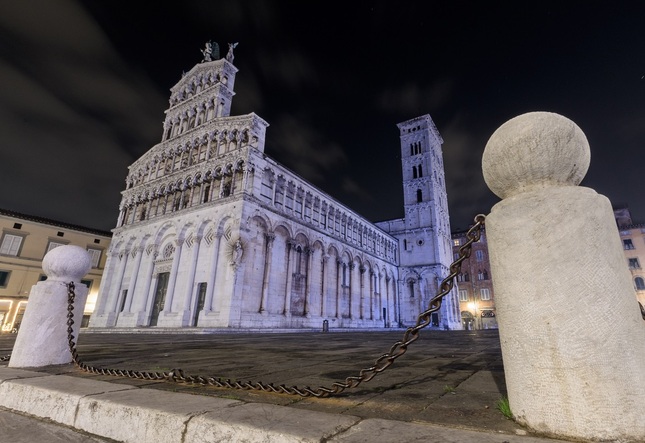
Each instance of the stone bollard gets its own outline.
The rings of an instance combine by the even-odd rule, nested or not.
[[[486,226],[509,403],[516,420],[539,432],[584,440],[645,441],[645,323],[641,316],[609,200],[591,189],[577,186],[586,174],[590,160],[590,149],[585,135],[575,123],[557,114],[537,112],[521,115],[503,124],[488,140],[483,157],[483,174],[488,187],[503,200],[494,206],[486,221]]]
[[[77,339],[88,291],[87,287],[80,283],[80,279],[91,269],[90,254],[80,246],[67,245],[57,247],[46,254],[43,260],[43,269],[48,278],[32,287],[25,312],[10,359],[9,367],[38,367],[50,365],[71,363],[72,359],[68,344],[67,333],[68,292],[67,283],[73,281],[75,285],[74,320],[73,331]]]

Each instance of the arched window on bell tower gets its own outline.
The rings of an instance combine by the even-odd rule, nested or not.
[[[416,166],[413,166],[412,170],[413,172],[413,178],[416,179],[417,177],[417,170]]]
[[[417,189],[416,196],[417,194],[417,203],[421,203],[423,201],[422,196],[422,191],[421,189]]]
[[[419,178],[423,177],[422,169],[422,165],[419,165],[418,168],[418,176]]]

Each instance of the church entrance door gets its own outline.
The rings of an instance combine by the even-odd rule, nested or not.
[[[198,326],[199,312],[204,309],[207,284],[208,283],[199,283],[198,285],[197,304],[195,308],[192,326]]]
[[[159,313],[163,310],[168,284],[170,272],[166,272],[164,273],[159,273],[157,279],[157,283],[150,321],[149,326],[156,326],[158,321]]]

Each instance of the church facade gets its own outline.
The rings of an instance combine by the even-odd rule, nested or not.
[[[428,115],[401,124],[404,178],[406,189],[406,218],[373,224],[264,154],[266,122],[255,114],[230,116],[236,71],[232,55],[233,46],[225,58],[206,56],[171,89],[170,106],[166,112],[162,140],[130,166],[96,307],[88,325],[95,328],[170,327],[235,328],[320,328],[326,319],[330,328],[361,328],[392,327],[413,324],[450,264],[450,238],[441,155],[441,138]],[[457,298],[452,293],[432,321],[446,328],[460,328]]]

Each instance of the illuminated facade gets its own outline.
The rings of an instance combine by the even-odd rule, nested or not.
[[[94,308],[105,262],[111,238],[111,233],[55,221],[39,217],[31,216],[0,209],[0,327],[3,332],[10,332],[19,327],[32,286],[45,278],[42,268],[42,260],[45,254],[55,247],[69,244],[83,247],[91,254],[92,268],[82,281],[90,288],[82,325],[86,324]]]
[[[485,228],[479,242],[473,244],[471,256],[462,263],[462,272],[458,275],[457,280],[461,316],[464,329],[488,329],[497,328],[497,323],[493,282],[490,270]],[[645,263],[645,224],[632,222],[631,214],[627,205],[613,209],[625,255],[625,262],[632,275],[632,281],[638,301],[645,307],[645,271],[643,267]],[[458,257],[459,248],[467,242],[466,231],[452,233],[454,260]]]
[[[497,323],[494,294],[485,229],[481,233],[480,241],[472,244],[472,252],[469,258],[465,259],[462,263],[461,273],[457,275],[458,296],[463,328],[468,330],[479,329],[494,329],[498,327]],[[467,241],[466,230],[452,233],[453,253],[454,260],[459,257],[459,250]]]
[[[452,260],[451,239],[442,150],[443,140],[429,115],[425,115],[397,124],[400,132],[404,206],[404,218],[379,222],[375,225],[399,240],[399,289],[402,312],[407,312],[410,317],[405,319],[405,324],[410,324],[416,321],[416,315],[427,308],[429,302],[437,293],[441,282],[449,273],[449,267]],[[444,297],[440,311],[431,315],[431,326],[447,329],[461,329],[459,304],[455,290]]]
[[[641,223],[633,224],[628,207],[622,207],[614,210],[615,218],[616,218],[627,265],[632,276],[632,280],[638,301],[645,307],[645,272],[642,267],[645,265],[645,224]]]
[[[210,55],[183,76],[172,89],[161,141],[130,166],[99,298],[89,326],[100,328],[158,327],[243,328],[320,328],[326,320],[330,328],[381,328],[413,323],[419,310],[421,298],[437,288],[424,286],[412,299],[401,297],[400,238],[365,219],[264,154],[266,122],[254,113],[231,117],[230,112],[236,71],[231,50],[225,59]],[[440,140],[429,116],[424,117],[424,131],[429,155],[441,155]],[[446,304],[436,322],[459,327],[458,310]],[[414,203],[420,215],[433,200],[432,186],[425,183],[423,205]],[[446,263],[437,264],[442,258],[433,256],[433,272],[445,271]],[[429,232],[424,237],[430,252],[435,241]],[[441,230],[449,233],[446,207]],[[430,218],[414,229],[427,228],[435,219]],[[428,280],[434,286],[438,275],[425,273]],[[418,152],[418,161],[436,162]]]

